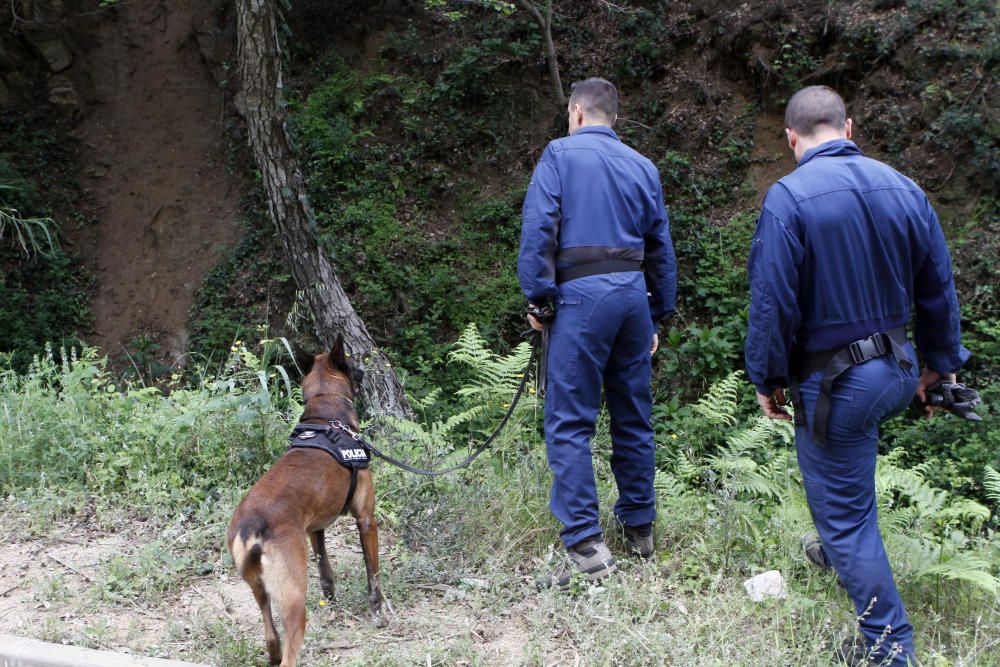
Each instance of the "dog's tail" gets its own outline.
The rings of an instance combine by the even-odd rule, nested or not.
[[[242,518],[236,526],[231,537],[230,548],[236,567],[242,577],[248,581],[259,580],[261,573],[261,561],[264,543],[268,530],[268,525],[263,516],[254,513]]]

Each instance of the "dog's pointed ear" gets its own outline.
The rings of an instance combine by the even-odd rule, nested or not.
[[[336,339],[328,355],[328,365],[333,369],[343,371],[347,366],[346,355],[344,347],[344,343],[342,334],[338,334]]]
[[[315,361],[315,355],[308,353],[296,342],[293,346],[292,350],[293,354],[293,358],[296,366],[301,372],[303,377],[309,373]]]

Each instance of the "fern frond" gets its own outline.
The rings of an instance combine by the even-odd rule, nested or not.
[[[476,374],[475,380],[460,389],[457,394],[462,397],[477,397],[481,400],[492,398],[510,398],[522,380],[526,365],[531,354],[531,346],[527,343],[522,343],[509,354],[503,357],[488,349],[475,324],[471,322],[462,333],[449,355],[449,359],[468,365],[474,369]]]
[[[736,371],[712,385],[706,394],[693,406],[693,410],[706,418],[711,422],[728,426],[735,426],[737,422],[736,416],[738,409],[739,390],[742,383],[743,371]]]
[[[988,465],[984,469],[983,485],[987,498],[1000,505],[1000,472]]]
[[[658,497],[676,498],[687,494],[688,489],[685,483],[673,475],[657,470],[654,479],[654,491]]]
[[[906,506],[889,509],[884,511],[880,510],[879,521],[884,531],[888,532],[899,533],[911,527],[916,521],[919,516],[919,511],[915,508],[911,506]]]
[[[963,498],[955,501],[941,508],[936,514],[934,518],[946,524],[954,521],[959,522],[966,522],[977,528],[990,519],[991,513],[989,509],[978,502],[968,499]]]
[[[992,563],[974,554],[963,552],[955,555],[947,560],[926,566],[914,573],[915,578],[935,577],[940,576],[946,579],[964,581],[994,595],[1000,592],[1000,580],[992,574]]]

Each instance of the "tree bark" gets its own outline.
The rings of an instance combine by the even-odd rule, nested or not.
[[[544,17],[531,0],[517,0],[517,4],[530,13],[543,30],[545,42],[546,56],[550,78],[555,93],[556,99],[560,105],[565,106],[567,102],[560,77],[557,55],[551,33],[552,17],[552,0],[546,0],[546,13]]]
[[[339,332],[343,334],[347,351],[366,369],[362,390],[367,416],[390,415],[400,417],[411,416],[400,382],[387,358],[380,351],[344,292],[329,257],[319,247],[315,233],[316,221],[307,197],[304,177],[293,154],[282,97],[283,86],[274,0],[237,0],[238,42],[238,61],[243,90],[250,144],[266,191],[270,213],[279,233],[291,272],[315,317],[316,334],[329,348]]]

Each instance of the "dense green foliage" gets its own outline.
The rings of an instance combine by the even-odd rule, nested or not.
[[[482,191],[456,192],[455,175],[446,167],[434,164],[434,152],[445,150],[445,137],[424,130],[435,126],[434,120],[418,110],[440,107],[454,89],[468,91],[473,79],[487,73],[480,63],[501,41],[485,44],[467,59],[454,64],[456,74],[447,69],[434,87],[416,85],[382,73],[362,78],[342,63],[326,68],[327,77],[305,100],[292,106],[293,129],[304,154],[310,192],[320,227],[320,239],[329,250],[358,311],[364,313],[366,324],[413,376],[412,383],[440,368],[445,341],[454,337],[468,321],[484,322],[491,337],[501,332],[508,341],[516,335],[515,314],[521,303],[512,261],[519,237],[518,196],[482,197]],[[378,137],[374,118],[392,99],[399,101],[398,117],[425,124],[404,147],[396,146]],[[457,127],[447,126],[448,142],[473,141],[473,137],[455,137]],[[464,77],[462,87],[448,83],[449,76]],[[462,221],[458,226],[445,224],[442,215]],[[427,171],[412,168],[414,164],[426,165]]]
[[[58,244],[59,225],[48,219],[36,223],[25,234],[35,234],[34,248],[30,239],[17,239],[13,231],[0,235],[0,354],[8,353],[18,368],[25,368],[33,355],[41,352],[47,341],[61,341],[66,344],[73,344],[90,322],[88,279],[84,276],[74,255],[61,249]],[[35,118],[17,122],[4,117],[0,122],[0,208],[13,211],[18,218],[44,217],[78,204],[78,193],[69,150],[49,133],[38,129],[42,122]]]
[[[525,662],[551,664],[567,644],[599,664],[823,664],[833,642],[853,627],[854,615],[832,576],[808,569],[797,540],[810,526],[787,426],[762,419],[739,369],[747,313],[746,250],[761,192],[785,150],[768,129],[787,97],[803,83],[828,83],[846,92],[864,150],[917,178],[937,205],[954,253],[967,344],[976,353],[964,377],[984,392],[983,423],[901,417],[886,425],[877,496],[887,546],[927,664],[993,664],[999,634],[997,508],[1000,501],[1000,226],[1000,138],[995,80],[1000,72],[1000,25],[995,4],[986,0],[879,0],[807,11],[763,0],[729,11],[654,0],[640,3],[558,3],[554,31],[565,83],[598,73],[617,81],[624,94],[618,134],[653,160],[661,172],[679,264],[678,310],[655,361],[659,560],[646,566],[623,559],[623,574],[596,591],[579,584],[571,596],[537,592],[532,582],[559,540],[546,506],[550,482],[540,432],[541,406],[529,396],[492,452],[465,472],[430,481],[375,463],[380,517],[391,545],[384,566],[387,592],[398,608],[423,604],[427,590],[444,591],[445,602],[503,619],[518,608]],[[322,1],[286,7],[290,127],[306,177],[320,238],[363,320],[401,369],[419,421],[380,425],[378,445],[419,465],[437,467],[459,461],[503,413],[528,350],[519,344],[521,297],[515,274],[521,202],[533,164],[547,141],[564,133],[564,114],[551,100],[538,25],[521,10],[495,12],[496,3],[433,1],[390,17],[373,10],[348,21]],[[39,536],[59,522],[143,520],[155,538],[101,562],[88,605],[151,605],[232,568],[218,538],[238,498],[280,452],[302,398],[275,364],[282,344],[243,345],[270,330],[305,338],[311,332],[260,195],[244,203],[246,237],[205,280],[191,313],[193,368],[184,378],[157,364],[153,338],[133,340],[135,373],[124,383],[92,349],[75,358],[46,350],[44,341],[69,342],[88,322],[86,282],[72,257],[60,251],[28,258],[16,247],[0,251],[0,441],[0,492],[16,536]],[[38,119],[3,117],[0,129],[0,199],[26,216],[80,210],[72,154]],[[363,625],[352,630],[361,647],[350,658],[313,640],[305,647],[310,664],[474,663],[488,661],[472,639],[438,641],[422,613],[403,613],[399,635],[432,637],[413,648],[389,649]],[[259,630],[220,622],[192,629],[200,659],[241,666],[259,660]],[[789,579],[790,598],[758,606],[744,599],[741,579],[774,567]],[[593,445],[605,528],[614,535],[607,415],[601,415]],[[353,562],[337,565],[348,627],[365,612],[365,594]],[[331,625],[311,624],[310,638],[332,639]],[[42,600],[58,600],[61,588],[54,577]],[[85,635],[100,647],[97,622]]]
[[[703,398],[665,418],[657,449],[658,561],[646,567],[624,558],[622,572],[598,596],[581,583],[576,589],[601,618],[578,613],[579,597],[537,592],[531,582],[558,536],[546,507],[550,482],[533,399],[526,399],[493,451],[464,472],[437,479],[420,478],[375,462],[383,535],[399,536],[383,566],[386,589],[405,625],[421,617],[404,610],[418,603],[421,586],[461,590],[483,610],[528,608],[532,638],[523,655],[551,656],[553,639],[542,616],[558,615],[590,660],[620,664],[647,664],[669,655],[671,664],[693,664],[707,657],[742,664],[822,664],[839,635],[852,632],[853,612],[831,575],[812,572],[799,551],[798,538],[810,525],[786,425],[747,415],[745,382],[737,373],[714,386]],[[140,386],[116,386],[92,350],[75,359],[43,356],[26,373],[0,373],[0,490],[23,535],[45,531],[71,517],[93,513],[97,523],[121,515],[148,521],[163,537],[105,558],[90,588],[101,605],[155,604],[165,596],[232,568],[218,538],[239,496],[282,449],[288,423],[299,413],[301,397],[274,364],[284,343],[271,340],[259,346],[234,345],[223,371],[186,386],[176,377],[169,393]],[[1000,549],[994,531],[1000,476],[993,470],[979,470],[991,503],[988,507],[929,484],[926,466],[905,467],[899,452],[881,458],[877,475],[883,531],[923,654],[941,664],[986,659],[987,639],[1000,631],[1000,619],[987,603],[995,599]],[[478,372],[457,395],[449,396],[450,418],[427,426],[398,423],[393,435],[376,441],[382,448],[424,465],[441,466],[463,455],[470,440],[498,414],[517,381],[527,348],[503,356],[490,351],[475,328],[467,328],[450,354],[455,363],[472,365]],[[198,648],[223,664],[244,664],[260,651],[257,628],[231,628],[221,635],[204,626]],[[594,447],[603,523],[610,537],[616,533],[610,510],[615,496],[606,415],[601,416]],[[747,600],[738,582],[766,569],[780,569],[789,582],[790,598],[757,608]],[[336,559],[347,590],[340,595],[350,614],[364,614],[365,594],[353,559]],[[596,626],[627,621],[658,650],[639,654],[629,634],[609,636]],[[435,648],[445,662],[476,655],[476,647],[448,641]],[[321,640],[336,624],[311,624],[308,649],[317,661],[326,654]],[[410,657],[381,647],[379,655],[364,652],[356,664],[400,664]],[[727,624],[711,629],[724,617],[741,619],[741,633],[755,640],[735,647]],[[380,631],[363,625],[353,630],[364,637]],[[667,640],[681,630],[682,624],[685,641]]]

